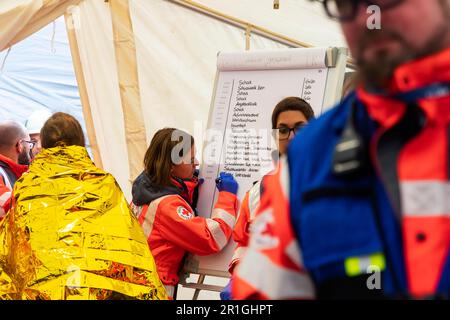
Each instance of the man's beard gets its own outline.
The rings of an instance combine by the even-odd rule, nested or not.
[[[25,148],[24,148],[22,152],[19,154],[18,159],[18,163],[21,165],[29,165],[31,161],[30,154]]]
[[[358,56],[362,57],[357,61],[359,69],[359,79],[366,88],[388,88],[390,80],[396,68],[401,65],[407,62],[436,53],[446,48],[448,44],[443,42],[449,32],[450,24],[447,20],[434,34],[423,47],[423,49],[416,49],[411,45],[398,33],[387,29],[377,30],[372,30],[366,29],[360,38],[358,44]],[[401,46],[400,52],[395,55],[390,54],[388,50],[380,50],[376,53],[376,57],[371,61],[366,61],[363,57],[364,49],[371,46],[374,43],[383,39],[387,39],[395,41]],[[450,14],[447,6],[443,3],[444,15],[448,18]]]
[[[414,51],[408,43],[406,43],[402,37],[396,33],[385,30],[366,30],[358,42],[358,54],[361,58],[357,61],[359,68],[359,76],[361,81],[365,87],[376,87],[381,88],[386,87],[391,76],[396,67],[405,62],[414,58]],[[398,42],[401,45],[402,49],[400,54],[394,56],[389,54],[388,50],[384,49],[381,49],[374,53],[375,57],[373,57],[371,61],[367,61],[364,57],[365,50],[378,41],[382,41],[387,39]]]

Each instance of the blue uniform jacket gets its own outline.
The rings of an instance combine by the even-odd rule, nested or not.
[[[352,103],[357,101],[355,92],[337,106],[313,122],[292,141],[288,150],[288,156],[290,183],[290,208],[292,224],[300,243],[305,266],[310,273],[318,287],[333,279],[346,277],[344,263],[347,258],[365,256],[380,252],[384,254],[386,261],[386,268],[381,274],[383,294],[396,297],[407,295],[405,270],[403,260],[400,222],[396,217],[392,206],[380,180],[376,175],[372,164],[369,163],[363,174],[353,177],[339,177],[333,174],[332,165],[334,150],[345,127]],[[356,118],[357,130],[368,146],[376,127],[363,105],[358,103]]]

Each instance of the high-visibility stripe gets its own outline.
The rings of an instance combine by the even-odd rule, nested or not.
[[[382,253],[378,253],[370,256],[370,265],[372,266],[376,266],[380,268],[380,270],[384,270],[386,268],[386,264],[385,257]]]
[[[139,219],[141,214],[144,207],[145,206],[137,206],[133,203],[131,203],[131,208],[133,213],[135,217]]]
[[[174,298],[173,295],[174,297],[175,290],[175,286],[171,285],[166,285],[164,284],[165,289],[167,294],[169,298]]]
[[[2,177],[4,181],[5,186],[9,188],[10,189],[12,189],[12,185],[5,170],[0,166],[0,174]]]
[[[303,259],[300,248],[297,241],[296,240],[292,240],[290,244],[286,247],[285,252],[286,254],[291,260],[293,262],[299,267],[303,267]]]
[[[356,276],[370,272],[369,267],[379,267],[380,271],[385,269],[385,259],[383,253],[376,253],[371,255],[358,257],[351,257],[346,259],[344,263],[345,267],[346,275],[351,277]]]
[[[232,229],[234,228],[236,222],[236,218],[232,215],[223,209],[217,208],[213,210],[211,218],[218,218],[222,220]]]
[[[243,257],[247,250],[247,247],[237,247],[234,252],[233,257],[232,255],[231,261],[239,260]]]
[[[246,254],[237,268],[237,276],[270,299],[281,299],[298,298],[311,299],[315,297],[315,291],[313,283],[311,279],[307,273],[300,272],[281,267],[273,263],[269,258],[255,250],[249,248]],[[257,272],[255,272],[255,266],[257,266]]]
[[[208,218],[207,220],[206,218],[207,227],[211,233],[216,243],[220,250],[225,247],[226,243],[227,245],[228,240],[226,236],[223,232],[221,228],[219,223],[216,221]]]
[[[159,198],[155,200],[150,203],[146,212],[145,215],[142,225],[143,230],[146,237],[148,238],[152,232],[153,226],[154,221],[157,209],[161,201],[172,195],[168,195]]]
[[[5,216],[6,212],[4,207],[7,201],[9,200],[11,196],[11,192],[4,192],[0,197],[0,218],[3,218]]]
[[[288,158],[284,155],[280,157],[280,183],[281,187],[286,199],[289,199],[289,194],[290,190],[289,183],[289,168],[287,159]]]
[[[260,184],[261,186],[261,181],[259,181],[254,185],[253,185],[249,192],[249,196],[248,200],[249,206],[249,217],[250,221],[254,219],[255,216],[260,203],[261,193],[261,189]]]
[[[441,216],[446,215],[450,216],[450,183],[443,181],[430,180],[428,181],[413,181],[403,182],[400,184],[402,207],[402,211],[405,216]]]
[[[3,207],[8,200],[9,200],[11,196],[11,192],[7,192],[3,193],[0,197],[0,207]]]

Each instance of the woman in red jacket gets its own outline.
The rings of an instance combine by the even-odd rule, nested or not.
[[[156,263],[158,274],[166,288],[168,295],[174,298],[176,292],[175,289],[179,281],[179,273],[184,256],[188,252],[198,255],[207,255],[215,253],[224,248],[230,238],[235,223],[237,208],[237,194],[238,184],[231,174],[221,173],[217,185],[219,196],[210,218],[206,218],[197,216],[193,202],[194,192],[198,184],[198,180],[195,174],[198,163],[195,157],[195,146],[193,137],[183,131],[172,128],[166,128],[160,130],[155,134],[147,151],[144,159],[145,169],[134,182],[132,190],[132,208],[144,230],[150,248]]]

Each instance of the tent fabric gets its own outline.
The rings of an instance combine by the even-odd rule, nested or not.
[[[28,36],[36,32],[63,14],[69,6],[78,4],[81,0],[2,0],[0,6],[0,51],[22,40]]]
[[[136,158],[145,154],[147,147],[145,127],[141,105],[139,81],[138,77],[137,62],[134,33],[130,13],[128,0],[110,0],[113,25],[115,52],[118,70],[119,84],[124,121],[125,135],[127,147],[127,151],[129,155],[136,155]],[[134,161],[135,158],[130,158],[130,178],[134,180],[142,171],[141,161]]]
[[[0,5],[0,49],[6,48],[54,19],[65,11],[71,22],[67,27],[75,33],[96,139],[104,170],[113,173],[129,200],[133,173],[142,169],[143,153],[156,130],[165,127],[177,127],[193,134],[197,142],[197,150],[201,151],[202,133],[206,128],[216,70],[216,58],[219,51],[245,50],[246,40],[245,31],[222,21],[179,5],[183,1],[151,0],[128,0],[129,14],[120,13],[118,17],[129,16],[134,34],[134,45],[128,48],[131,55],[135,50],[139,91],[134,96],[140,95],[140,109],[145,127],[146,142],[141,138],[135,141],[140,144],[131,151],[126,143],[134,129],[125,121],[128,114],[140,114],[127,103],[122,103],[121,89],[125,89],[119,80],[123,70],[135,70],[128,59],[117,59],[110,1],[127,1],[123,0],[100,1],[96,0],[1,0]],[[317,46],[346,46],[342,35],[336,23],[326,18],[319,4],[304,0],[281,0],[279,10],[272,10],[273,1],[249,0],[197,0],[184,3],[197,3],[291,38]],[[287,46],[253,33],[250,40],[250,50],[283,48]],[[137,134],[142,138],[142,126],[137,126]],[[42,97],[36,94],[34,100]]]
[[[84,74],[81,63],[79,48],[73,26],[74,26],[73,18],[71,15],[65,14],[66,29],[70,47],[70,51],[72,55],[73,66],[75,71],[75,76],[78,84],[78,88],[85,122],[87,130],[87,135],[91,144],[93,159],[97,167],[103,168],[103,164],[99,150],[92,118],[92,114],[88,95],[86,85]]]
[[[65,26],[64,18],[60,18],[23,41],[13,46],[9,54],[6,50],[0,53],[0,62],[4,62],[3,68],[0,72],[0,119],[10,119],[25,123],[26,119],[35,111],[46,109],[52,113],[59,111],[70,113],[82,124],[84,130],[86,130],[84,122],[77,84],[75,78]]]
[[[215,75],[217,53],[222,50],[245,50],[245,33],[240,29],[166,1],[149,0],[129,1],[135,39],[142,112],[148,143],[157,130],[164,127],[175,127],[186,130],[195,136],[197,143],[197,149],[201,151],[202,130],[206,129],[208,115]],[[143,161],[144,153],[128,153],[125,137],[124,112],[125,105],[121,105],[118,74],[115,59],[112,22],[109,4],[104,2],[84,1],[77,7],[70,10],[75,22],[75,29],[89,97],[97,140],[105,170],[113,173],[127,196],[131,196],[131,183],[135,177],[129,175],[131,165],[143,169]],[[253,34],[251,41],[251,49],[285,48],[286,46]]]
[[[111,14],[108,2],[101,1],[82,1],[79,5],[71,8],[67,14],[72,17],[73,25],[69,26],[75,31],[76,38],[78,45],[83,72],[99,151],[101,155],[104,170],[113,174],[121,187],[128,200],[131,200],[131,186],[132,178],[129,173],[130,172],[127,148],[125,136],[124,119],[121,103],[118,74],[116,63]]]
[[[315,47],[322,47],[335,46],[346,47],[346,43],[338,23],[327,17],[320,2],[307,0],[279,0],[279,9],[273,9],[274,0],[196,0],[194,1],[185,1],[196,3],[224,14],[239,19],[281,35],[309,44]]]

